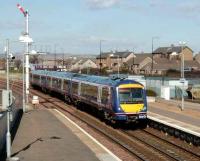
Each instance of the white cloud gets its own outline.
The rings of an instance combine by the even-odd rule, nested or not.
[[[100,9],[109,8],[114,6],[118,4],[119,4],[120,1],[123,1],[121,0],[87,0],[87,5],[88,3],[89,8],[94,9]]]

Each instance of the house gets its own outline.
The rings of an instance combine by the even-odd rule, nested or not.
[[[146,53],[140,53],[138,54],[134,54],[134,57],[133,57],[126,62],[127,65],[129,69],[129,71],[131,71],[136,74],[140,74],[142,69],[143,72],[141,73],[150,73],[151,71],[152,58],[152,54]],[[147,65],[148,64],[150,64],[150,68],[148,70],[147,67],[145,71],[143,71],[143,67]]]
[[[199,53],[194,56],[194,60],[196,60],[200,65],[200,53]]]
[[[97,66],[94,59],[82,58],[83,59],[78,59],[74,62],[71,63],[73,63],[70,68],[71,71],[76,70],[80,70],[81,72],[82,69],[97,68]]]
[[[153,58],[166,58],[170,60],[174,59],[178,59],[180,60],[182,56],[182,52],[184,55],[184,60],[193,60],[193,50],[187,46],[181,47],[183,46],[176,46],[172,45],[169,47],[161,47],[157,48],[154,52],[153,50]]]
[[[5,68],[5,59],[0,59],[0,70],[4,70]]]
[[[161,75],[166,73],[167,71],[172,70],[181,71],[181,60],[175,60],[177,59],[170,60],[166,58],[154,58],[153,70],[152,73],[157,75]],[[185,71],[192,70],[198,70],[200,69],[200,65],[197,61],[189,60],[185,60],[184,63],[184,67]],[[144,71],[142,72],[140,73],[149,74],[146,72],[145,71],[148,71],[149,68],[151,68],[151,64],[147,64],[141,68],[140,71]]]
[[[118,67],[120,67],[130,59],[134,57],[134,53],[129,51],[124,51],[120,52],[116,51],[115,52],[111,51],[110,52],[102,53],[102,54],[97,56],[96,59],[96,63],[100,68],[100,64],[102,68],[107,67],[109,69],[117,70]]]

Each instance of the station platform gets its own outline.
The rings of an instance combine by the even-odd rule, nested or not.
[[[13,142],[12,147],[12,157],[18,157],[20,161],[100,161],[118,161],[121,160],[111,152],[88,134],[82,129],[69,120],[68,118],[58,111],[54,109],[34,109],[23,115],[21,122]]]
[[[177,128],[181,130],[192,134],[196,136],[200,137],[200,104],[188,102],[184,102],[184,110],[181,110],[181,101],[171,100],[168,101],[160,99],[155,102],[149,103],[148,104],[148,110],[149,110],[148,114],[148,118],[155,121],[163,123],[172,127]]]

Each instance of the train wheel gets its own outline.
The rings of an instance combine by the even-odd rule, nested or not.
[[[69,96],[65,95],[64,96],[64,100],[69,104],[73,103],[72,102]]]

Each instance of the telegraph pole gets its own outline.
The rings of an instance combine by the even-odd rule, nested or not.
[[[101,68],[102,66],[101,59],[102,47],[101,49],[102,41],[101,39],[100,41],[100,47],[99,45],[100,49],[100,65],[99,63],[100,66],[99,75],[101,75]]]
[[[26,44],[25,59],[25,79],[26,83],[25,88],[26,102],[28,105],[29,99],[28,101],[29,93],[29,51],[30,43],[34,41],[29,37],[29,13],[27,9],[26,12],[20,4],[17,4],[18,9],[22,12],[25,18],[25,33],[20,37],[20,41],[25,43]],[[24,93],[23,96],[23,110],[25,113],[25,102]],[[23,81],[24,79],[24,74],[23,76]],[[23,83],[24,85],[24,82]]]
[[[28,99],[29,95],[29,42],[26,42],[26,52],[25,61],[26,75],[26,103],[30,102],[29,101]],[[29,36],[29,13],[27,9],[26,14],[26,35]]]
[[[152,37],[152,56],[151,69],[151,75],[153,75],[153,60],[154,62],[153,58],[154,59],[153,55],[154,53],[153,54],[154,46],[154,40],[160,38],[158,37]]]
[[[7,154],[7,158],[10,158],[11,156],[11,141],[10,126],[10,107],[7,107],[7,126],[6,141],[6,146]],[[7,72],[7,90],[9,93],[9,51],[10,53],[9,48],[9,39],[7,39],[6,42],[6,48],[7,64],[7,68],[6,66]],[[10,106],[9,104],[8,106]]]
[[[10,53],[10,49],[9,45],[10,47],[9,39],[7,39],[6,42],[6,69],[7,73],[6,71],[7,83],[7,94],[8,92],[7,99],[7,124],[6,141],[6,147],[7,161],[15,161],[13,160],[17,161],[20,159],[16,157],[11,157],[11,137],[10,128],[11,112],[12,100],[12,96],[9,85],[9,65]]]
[[[54,44],[54,70],[58,69],[57,68],[57,61],[56,63],[57,59],[57,44]]]

